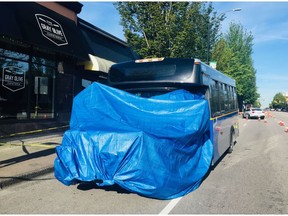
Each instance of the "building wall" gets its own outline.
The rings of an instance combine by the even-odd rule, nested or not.
[[[36,2],[39,4],[45,7],[62,15],[72,20],[77,24],[77,14],[73,11],[55,2]]]

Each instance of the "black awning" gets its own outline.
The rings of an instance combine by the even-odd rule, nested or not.
[[[91,50],[90,54],[92,54],[103,59],[118,63],[119,62],[127,61],[137,59],[137,56],[129,46],[125,42],[106,32],[79,18],[79,26],[78,26],[81,31]]]
[[[19,24],[18,26],[14,11],[12,10],[14,9],[9,6],[9,3],[0,3],[0,15],[1,19],[0,26],[0,33],[1,35],[5,35],[7,36],[12,35],[16,38],[21,40],[22,38],[21,30],[19,28]]]
[[[83,60],[89,60],[88,54],[90,51],[88,46],[82,34],[78,28],[75,22],[63,16],[40,5],[36,3],[30,2],[11,2],[9,3],[5,3],[6,7],[9,7],[9,11],[13,11],[14,17],[17,23],[18,24],[11,24],[17,26],[13,26],[20,31],[20,35],[7,28],[12,37],[14,36],[30,44],[59,53],[65,54]],[[1,20],[7,19],[1,16]],[[0,3],[0,7],[2,7],[2,3]]]

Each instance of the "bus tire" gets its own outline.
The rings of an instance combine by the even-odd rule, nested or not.
[[[232,132],[231,130],[230,140],[230,144],[228,149],[228,153],[232,153],[233,152],[236,141],[236,138],[234,130]]]

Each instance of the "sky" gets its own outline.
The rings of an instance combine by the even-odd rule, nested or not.
[[[280,92],[288,95],[288,8],[288,2],[279,1],[275,2],[259,1],[252,2],[248,1],[212,1],[215,10],[218,14],[225,13],[226,18],[222,23],[221,30],[225,35],[231,22],[241,24],[244,30],[253,35],[253,52],[252,57],[253,61],[253,65],[256,70],[256,80],[257,90],[260,95],[260,102],[263,108],[268,107],[276,94]],[[120,24],[120,16],[118,12],[111,1],[102,2],[98,1],[84,1],[81,13],[78,16],[99,28],[125,41],[122,27]],[[236,8],[241,8],[241,11],[230,11]]]

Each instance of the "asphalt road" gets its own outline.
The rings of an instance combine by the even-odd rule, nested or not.
[[[278,124],[281,119],[288,127],[288,113],[272,112],[273,117],[266,120],[248,120],[239,118],[240,126],[240,136],[232,154],[227,154],[209,175],[198,189],[183,197],[173,200],[159,200],[142,197],[114,187],[101,189],[87,185],[64,186],[54,178],[53,173],[4,189],[0,191],[0,214],[7,214],[128,214],[208,214],[212,213],[221,214],[288,214],[288,135],[285,131],[286,126],[282,126]]]

